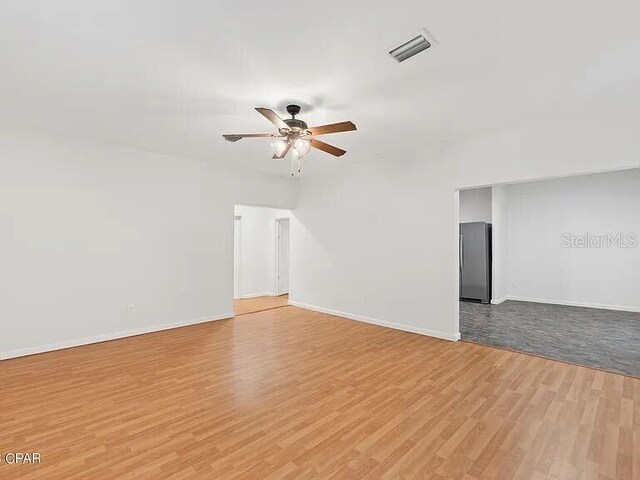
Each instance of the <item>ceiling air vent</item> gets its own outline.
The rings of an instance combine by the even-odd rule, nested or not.
[[[400,63],[431,47],[434,40],[426,30],[421,32],[414,37],[397,47],[388,52],[390,56]]]

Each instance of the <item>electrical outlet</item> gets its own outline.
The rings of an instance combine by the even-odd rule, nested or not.
[[[130,315],[133,313],[134,309],[134,305],[132,304],[126,306],[126,312],[129,316]]]

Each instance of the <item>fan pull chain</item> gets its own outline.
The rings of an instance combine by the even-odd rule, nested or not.
[[[291,175],[292,177],[296,175],[301,173],[301,158],[294,150],[291,156]]]

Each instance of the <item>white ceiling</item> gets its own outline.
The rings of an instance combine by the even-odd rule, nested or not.
[[[339,160],[314,150],[306,159],[329,169],[347,162],[397,158],[415,151],[415,146],[436,139],[450,139],[507,127],[597,98],[637,99],[640,92],[640,31],[637,27],[640,7],[638,0],[490,0],[375,2],[326,1],[316,4],[256,1],[78,0],[0,0],[0,123],[34,130],[69,135],[170,154],[235,164],[245,168],[288,174],[288,162],[270,160],[269,140],[244,140],[234,144],[222,141],[221,133],[272,131],[269,123],[252,109],[262,105],[284,112],[283,107],[292,99],[310,107],[299,116],[311,125],[353,120],[360,131],[324,138],[349,152]],[[429,29],[439,42],[434,48],[398,65],[385,53],[423,26]]]

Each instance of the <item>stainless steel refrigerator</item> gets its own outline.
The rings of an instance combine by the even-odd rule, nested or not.
[[[483,303],[490,303],[491,297],[491,224],[483,222],[460,223],[459,253],[460,259],[460,300],[479,301]]]

